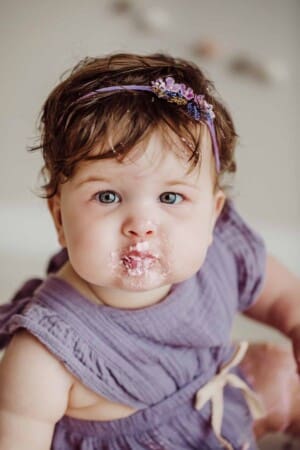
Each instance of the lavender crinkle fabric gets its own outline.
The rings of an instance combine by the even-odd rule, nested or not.
[[[56,424],[51,450],[137,450],[148,449],[159,450],[222,449],[210,426],[211,406],[209,401],[199,412],[194,408],[195,394],[217,371],[219,367],[231,358],[234,348],[230,340],[231,327],[236,312],[245,310],[256,300],[262,286],[265,270],[266,251],[263,241],[244,221],[236,211],[232,203],[228,202],[215,227],[213,244],[209,248],[204,264],[192,278],[173,286],[167,298],[158,304],[143,309],[130,311],[94,304],[80,294],[66,282],[55,276],[55,272],[68,258],[65,250],[55,256],[49,264],[47,278],[43,280],[35,279],[27,282],[10,303],[0,306],[0,348],[5,347],[18,329],[24,328],[38,338],[65,366],[76,378],[93,391],[113,401],[120,402],[135,408],[137,412],[128,417],[111,421],[88,421],[65,416]],[[232,445],[235,450],[240,450],[247,441],[250,450],[257,449],[252,432],[252,419],[242,393],[236,388],[226,386],[224,390],[224,413],[221,433]],[[234,371],[242,377],[237,367]]]

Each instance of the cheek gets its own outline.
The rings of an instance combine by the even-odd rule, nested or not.
[[[211,243],[212,232],[212,228],[209,221],[205,221],[205,222],[198,220],[183,227],[173,241],[176,243],[173,248],[174,252],[174,264],[177,270],[189,276],[196,272],[202,265],[205,259],[208,248]]]
[[[205,259],[208,247],[207,243],[199,240],[196,246],[196,243],[190,244],[186,243],[186,245],[182,245],[178,250],[177,257],[175,261],[175,265],[178,271],[179,271],[186,275],[187,277],[192,275],[200,269]]]
[[[78,264],[82,261],[85,265],[88,259],[93,259],[95,255],[99,256],[101,253],[105,254],[105,251],[110,241],[108,230],[105,221],[101,220],[92,220],[83,215],[78,215],[74,214],[67,215],[63,218],[64,230],[66,243],[71,262]]]
[[[103,227],[89,227],[85,229],[78,227],[72,227],[72,231],[68,237],[68,252],[71,265],[77,274],[83,279],[89,282],[97,284],[101,280],[106,277],[110,271],[108,262],[109,258],[110,248],[112,244],[107,233],[104,232]]]

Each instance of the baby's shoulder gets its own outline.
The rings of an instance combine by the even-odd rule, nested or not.
[[[73,381],[73,377],[54,355],[35,337],[26,330],[20,330],[14,335],[5,352],[0,365],[0,404],[4,403],[8,403],[10,408],[15,409],[25,410],[29,407],[38,410],[45,405],[44,401],[47,401],[48,411],[54,414],[63,414],[67,404],[68,392],[72,385]]]
[[[21,330],[14,335],[5,352],[0,365],[0,408],[21,416],[28,416],[47,421],[55,422],[63,416],[67,406],[69,391],[73,383],[73,377],[52,353],[37,339],[27,331]]]
[[[33,450],[43,448],[50,448],[53,433],[56,422],[63,416],[67,408],[69,393],[72,383],[72,378],[55,357],[32,335],[24,330],[20,330],[11,340],[0,363],[0,448],[20,448]]]

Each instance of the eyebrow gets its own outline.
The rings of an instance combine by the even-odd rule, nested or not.
[[[196,189],[198,190],[199,188],[200,187],[193,183],[190,183],[182,179],[174,179],[176,180],[171,180],[167,182],[166,181],[166,185],[171,186],[179,185],[183,185],[191,188]]]
[[[80,180],[76,183],[76,186],[80,186],[86,183],[99,182],[111,182],[111,179],[110,179],[103,177],[95,176],[91,175],[90,177],[84,178]]]

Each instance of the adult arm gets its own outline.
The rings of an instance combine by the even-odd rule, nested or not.
[[[292,340],[294,353],[299,372],[300,374],[300,279],[290,271],[272,255],[268,255],[266,262],[266,270],[264,282],[261,292],[256,300],[244,314],[256,320],[276,328]]]

